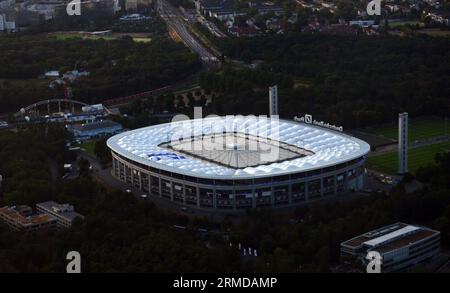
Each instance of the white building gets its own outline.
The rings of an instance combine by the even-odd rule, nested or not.
[[[396,223],[363,234],[341,243],[341,258],[344,263],[358,261],[365,267],[367,264],[366,256],[371,251],[380,253],[381,260],[381,272],[391,272],[408,270],[437,256],[440,252],[440,232],[428,228],[402,223]]]

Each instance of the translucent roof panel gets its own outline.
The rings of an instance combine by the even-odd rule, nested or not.
[[[108,140],[107,145],[115,152],[131,160],[148,166],[186,175],[204,178],[231,179],[244,179],[282,175],[322,168],[338,164],[362,157],[370,151],[370,147],[366,142],[339,132],[311,125],[293,121],[251,116],[226,116],[167,123],[138,129],[122,133],[112,137]],[[261,148],[270,147],[268,151],[260,152],[258,148],[251,151],[241,151],[241,144],[234,142],[218,142],[229,149],[215,151],[216,143],[205,144],[206,139],[197,139],[204,138],[234,137],[235,136],[253,137],[252,142],[257,141]],[[186,151],[177,151],[174,145],[185,145],[185,141],[194,141],[194,150]],[[227,160],[235,163],[223,164]],[[273,147],[275,144],[281,148]]]

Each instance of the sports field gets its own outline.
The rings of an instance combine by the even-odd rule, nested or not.
[[[109,35],[91,35],[87,33],[83,34],[70,32],[65,32],[67,33],[61,32],[63,33],[56,33],[51,35],[55,36],[58,40],[82,39],[97,40],[101,40],[110,41],[120,39],[120,37],[124,36],[127,34],[117,33],[113,33]],[[136,33],[134,34],[130,34],[131,38],[132,36],[133,41],[143,43],[147,43],[151,42],[152,39],[150,37],[141,35],[141,34]]]
[[[68,34],[64,34],[60,33],[62,34],[57,34],[56,37],[57,40],[63,40],[80,39],[99,40],[103,39],[103,40],[107,41],[111,40],[115,40],[118,38],[109,35],[109,36],[103,35],[105,36],[95,35],[84,35]]]
[[[135,42],[148,43],[151,41],[151,38],[147,37],[133,37],[133,41]]]
[[[446,122],[444,118],[419,118],[417,119],[410,119],[409,124],[409,141],[412,142],[416,141],[430,138],[444,135],[449,133],[448,124],[449,121]],[[369,128],[363,130],[366,132],[390,139],[396,140],[398,136],[398,124],[391,124],[389,125],[385,125],[375,128]]]
[[[450,142],[444,142],[442,143],[434,144],[416,148],[409,149],[408,162],[409,160],[409,172],[414,175],[419,167],[423,167],[429,164],[434,164],[434,158],[436,154],[442,152],[446,152],[450,150]],[[368,156],[366,164],[367,168],[382,172],[389,174],[396,174],[397,170],[398,158],[397,151],[374,156]]]

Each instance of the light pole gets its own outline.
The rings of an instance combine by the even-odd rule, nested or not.
[[[0,175],[0,199],[1,199],[3,195],[2,190],[2,182],[3,178],[1,174]]]

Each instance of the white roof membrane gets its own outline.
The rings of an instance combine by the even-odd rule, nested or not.
[[[319,127],[293,121],[254,117],[255,116],[226,116],[167,123],[138,129],[122,133],[112,137],[107,141],[107,145],[115,152],[136,162],[156,168],[191,176],[214,179],[244,179],[282,175],[327,167],[349,161],[363,156],[370,151],[370,147],[366,142],[342,133]],[[314,153],[303,157],[238,169],[222,165],[160,146],[181,136],[191,135],[195,137],[217,133],[234,132],[248,134],[283,142]]]

